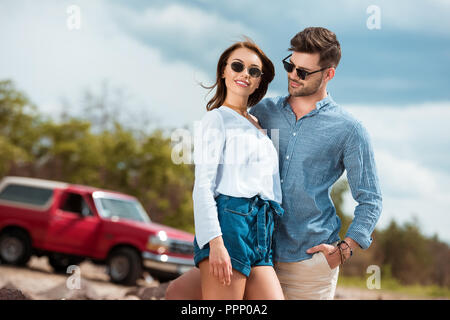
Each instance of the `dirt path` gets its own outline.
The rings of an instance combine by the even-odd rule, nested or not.
[[[26,268],[19,268],[0,264],[0,299],[19,299],[23,298],[45,300],[76,299],[102,300],[131,299],[163,299],[168,282],[162,284],[150,278],[138,280],[137,286],[131,287],[117,285],[110,283],[104,267],[87,262],[80,263],[81,282],[71,281],[68,286],[68,280],[73,274],[62,275],[53,273],[52,269],[48,263],[46,257],[39,258],[33,257]],[[415,299],[430,299],[425,297],[410,296],[403,294],[357,288],[338,287],[336,291],[335,300],[367,300],[392,299],[396,300]]]
[[[336,289],[335,300],[430,300],[430,297],[420,296],[413,296],[399,293],[391,292],[380,290],[372,290],[359,288],[347,287],[339,287]]]
[[[159,299],[163,298],[167,284],[161,284],[157,281],[149,278],[147,280],[139,279],[136,287],[130,287],[118,285],[109,282],[109,277],[106,273],[104,267],[87,262],[80,263],[80,271],[81,277],[79,283],[74,279],[68,283],[68,278],[75,274],[55,274],[47,261],[46,257],[37,258],[33,257],[28,264],[28,267],[21,268],[4,265],[0,265],[0,288],[10,289],[9,291],[3,290],[12,294],[12,289],[19,289],[27,298],[40,300],[71,299],[108,300],[123,299]],[[0,295],[0,299],[8,298]]]

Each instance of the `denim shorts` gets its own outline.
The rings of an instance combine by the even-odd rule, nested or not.
[[[215,199],[217,204],[219,224],[221,228],[223,241],[226,248],[231,259],[232,268],[242,273],[247,277],[250,275],[251,268],[255,266],[273,266],[272,255],[272,236],[274,228],[274,219],[281,217],[284,211],[278,202],[270,200],[264,200],[258,195],[251,198],[240,198],[220,194]],[[208,243],[201,250],[194,238],[194,260],[197,267],[201,261],[209,257],[209,245]]]

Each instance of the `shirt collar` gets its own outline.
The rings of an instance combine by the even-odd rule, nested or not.
[[[316,109],[319,110],[323,107],[326,106],[330,104],[335,104],[335,103],[331,96],[329,92],[327,92],[327,96],[323,99],[317,102],[316,103]],[[287,96],[285,96],[283,100],[282,98],[282,106],[284,107],[288,105],[288,101],[289,95]]]

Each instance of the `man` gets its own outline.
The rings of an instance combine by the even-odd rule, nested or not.
[[[280,175],[283,195],[282,204],[286,214],[276,223],[273,241],[275,268],[286,299],[334,299],[340,264],[351,257],[354,248],[368,249],[372,241],[371,235],[381,213],[381,195],[371,143],[365,128],[355,119],[336,104],[326,90],[327,83],[333,78],[341,56],[340,45],[334,33],[324,28],[312,27],[301,31],[291,39],[291,54],[282,61],[288,74],[288,97],[266,98],[251,109],[250,113],[258,118],[260,124],[274,141],[279,140]],[[339,241],[340,221],[330,197],[331,188],[346,169],[352,197],[359,203],[355,209],[354,218],[343,241]],[[166,299],[201,299],[199,269],[193,269],[168,285]],[[258,284],[257,279],[252,279],[251,274],[247,285]]]

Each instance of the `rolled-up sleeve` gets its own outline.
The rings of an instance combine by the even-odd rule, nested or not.
[[[346,141],[343,152],[343,160],[352,196],[358,204],[355,209],[354,214],[354,218],[347,232],[346,236],[352,239],[358,243],[362,249],[368,249],[372,242],[372,234],[381,214],[382,208],[382,198],[372,146],[369,135],[364,127],[358,122],[354,127],[352,132]]]
[[[213,110],[206,113],[202,119],[200,125],[196,126],[194,134],[194,151],[195,179],[193,193],[194,217],[196,240],[201,249],[214,238],[222,234],[218,219],[217,206],[215,200],[216,179],[219,166],[223,160],[223,151],[225,143],[225,131],[222,117],[218,110]]]

